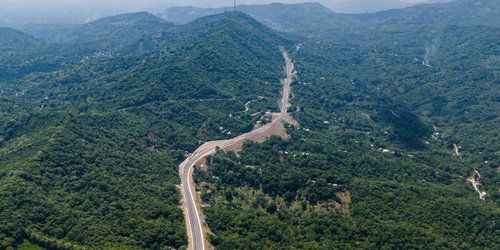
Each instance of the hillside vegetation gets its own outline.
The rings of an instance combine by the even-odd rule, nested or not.
[[[319,30],[311,30],[320,36],[302,40],[292,56],[296,62],[298,78],[293,87],[292,110],[300,125],[299,129],[289,127],[290,139],[284,141],[277,139],[261,144],[248,144],[240,154],[220,153],[209,160],[208,171],[197,170],[196,177],[201,186],[208,224],[212,230],[211,241],[217,249],[258,249],[275,248],[353,249],[398,249],[426,247],[440,249],[494,249],[499,243],[495,236],[500,216],[498,187],[499,109],[498,98],[500,78],[496,59],[500,53],[498,44],[499,30],[494,21],[487,26],[478,26],[476,20],[486,20],[482,12],[475,12],[467,1],[448,5],[433,5],[402,10],[419,18],[421,9],[435,13],[448,6],[446,15],[436,16],[440,23],[415,22],[413,26],[397,11],[392,12],[396,17],[374,22],[357,33],[346,34],[341,40]],[[468,180],[478,177],[475,171],[480,172],[480,190],[487,193],[483,202]],[[476,14],[467,27],[452,17],[461,15],[466,10]],[[454,144],[459,148],[459,156],[454,151]]]
[[[185,249],[188,243],[185,223],[180,204],[178,166],[189,154],[206,141],[227,139],[251,130],[266,111],[277,111],[284,63],[278,46],[284,45],[295,62],[298,77],[293,81],[290,112],[300,125],[285,125],[289,139],[272,138],[261,144],[247,142],[239,154],[220,152],[206,159],[207,168],[197,168],[194,174],[207,223],[211,230],[208,240],[217,249],[494,249],[500,244],[497,236],[500,219],[499,133],[500,53],[499,3],[489,0],[460,0],[370,14],[345,15],[332,12],[320,4],[311,3],[292,5],[278,4],[237,7],[241,12],[213,9],[173,8],[160,15],[168,21],[147,13],[133,13],[104,18],[87,24],[72,26],[35,27],[31,32],[38,33],[45,29],[54,36],[43,41],[20,31],[0,28],[0,78],[0,248],[95,249]]]
[[[0,180],[1,194],[0,225],[0,241],[2,247],[14,246],[26,239],[45,247],[61,249],[82,246],[92,248],[178,248],[188,244],[182,213],[178,206],[180,195],[175,186],[178,182],[177,168],[187,152],[193,151],[201,141],[225,138],[231,135],[221,133],[220,126],[235,134],[250,130],[257,118],[241,112],[248,100],[263,96],[259,110],[276,109],[281,77],[281,55],[277,47],[287,41],[247,16],[234,13],[199,20],[186,28],[186,38],[160,51],[143,55],[92,59],[50,73],[32,74],[22,79],[2,83],[1,87]],[[228,117],[228,111],[235,114],[232,118]]]
[[[246,13],[272,28],[290,33],[299,34],[310,38],[334,40],[351,43],[362,37],[372,40],[376,37],[388,38],[389,32],[397,33],[403,31],[411,31],[416,33],[418,29],[427,30],[438,29],[448,25],[461,26],[482,25],[480,26],[500,27],[500,2],[493,0],[457,0],[449,2],[432,4],[423,4],[412,7],[378,12],[371,14],[345,14],[335,13],[319,3],[287,4],[276,3],[264,5],[245,5],[237,6],[237,10]],[[160,16],[173,23],[185,23],[204,16],[231,11],[233,8],[225,8],[207,9],[191,7],[174,7],[161,12]]]

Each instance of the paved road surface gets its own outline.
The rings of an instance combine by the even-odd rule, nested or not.
[[[294,66],[292,61],[285,50],[282,47],[281,50],[286,61],[286,78],[282,80],[283,87],[282,98],[280,104],[281,111],[278,117],[268,124],[250,132],[229,140],[223,141],[199,152],[197,152],[192,155],[184,162],[180,165],[181,185],[181,189],[184,200],[185,211],[188,217],[187,221],[190,232],[190,244],[193,250],[205,250],[204,234],[200,217],[202,212],[197,208],[195,200],[195,192],[192,177],[193,170],[196,163],[207,156],[215,153],[217,148],[222,149],[226,147],[231,146],[237,143],[250,138],[253,136],[263,132],[282,122],[286,116],[289,105],[290,86],[292,82],[292,78],[294,70]]]

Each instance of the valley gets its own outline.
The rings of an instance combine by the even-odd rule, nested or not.
[[[500,214],[499,134],[500,114],[500,4],[493,0],[458,0],[371,13],[353,14],[336,13],[319,3],[281,3],[248,5],[226,8],[179,7],[146,12],[124,13],[80,23],[32,24],[0,28],[0,249],[404,249],[496,249]]]

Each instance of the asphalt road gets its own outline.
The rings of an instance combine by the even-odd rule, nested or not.
[[[263,132],[282,122],[285,117],[286,117],[289,104],[289,96],[291,91],[290,86],[292,82],[294,67],[293,63],[285,50],[281,48],[284,57],[286,62],[286,78],[282,81],[283,89],[280,105],[281,112],[278,117],[268,124],[252,131],[229,140],[222,141],[218,144],[211,147],[195,153],[189,157],[186,161],[182,163],[180,167],[181,183],[181,188],[184,201],[183,203],[188,217],[188,227],[190,231],[190,244],[193,250],[205,250],[204,234],[200,217],[202,212],[197,208],[195,200],[195,193],[192,175],[196,163],[207,156],[215,153],[218,148],[222,149],[248,139],[255,135]]]

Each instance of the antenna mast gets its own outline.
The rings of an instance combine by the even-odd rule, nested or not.
[[[236,13],[236,8],[237,4],[236,6],[236,0],[234,0],[234,10]]]

